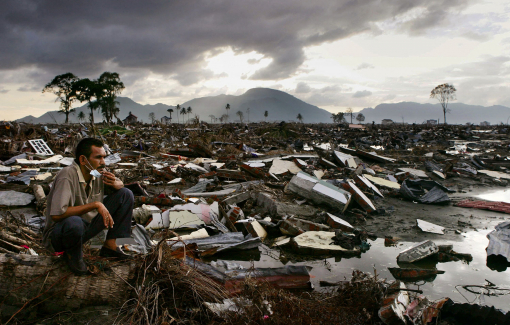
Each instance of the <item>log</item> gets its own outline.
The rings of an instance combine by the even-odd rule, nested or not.
[[[22,239],[15,237],[11,235],[4,231],[0,231],[0,238],[5,240],[14,244],[21,245],[25,245],[31,247],[35,245],[35,246],[39,246],[34,243],[31,243]]]
[[[24,306],[26,302],[31,302],[24,307],[28,308],[32,304],[43,302],[38,306],[48,312],[54,312],[75,309],[93,305],[109,305],[115,307],[119,307],[129,298],[133,288],[128,284],[134,277],[136,267],[134,262],[128,261],[119,264],[120,262],[105,268],[96,275],[76,276],[70,272],[62,257],[46,256],[36,256],[11,253],[13,254],[0,254],[0,295],[6,304],[13,306]],[[99,264],[109,263],[106,259]]]
[[[34,194],[36,198],[37,203],[42,203],[46,198],[46,196],[43,189],[41,185],[35,184],[32,187]]]

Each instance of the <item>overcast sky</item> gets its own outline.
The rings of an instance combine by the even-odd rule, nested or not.
[[[144,104],[162,103],[175,105],[194,98],[222,94],[238,95],[253,87],[267,87],[285,91],[309,103],[333,112],[344,111],[348,106],[357,110],[382,103],[408,101],[434,103],[428,96],[437,84],[452,83],[457,89],[458,102],[481,105],[510,105],[510,4],[508,0],[486,1],[456,0],[284,0],[133,1],[4,0],[0,5],[0,118],[10,120],[28,115],[41,116],[45,111],[59,109],[54,95],[41,93],[42,87],[56,75],[71,72],[82,78],[96,78],[104,71],[117,71],[127,86],[122,95]]]

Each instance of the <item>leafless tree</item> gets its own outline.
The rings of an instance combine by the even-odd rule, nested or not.
[[[447,83],[436,86],[431,92],[430,97],[431,98],[435,98],[439,101],[441,105],[443,110],[444,119],[444,123],[446,126],[446,113],[450,111],[447,108],[449,101],[457,99],[456,98],[455,94],[456,92],[456,88],[452,85]]]

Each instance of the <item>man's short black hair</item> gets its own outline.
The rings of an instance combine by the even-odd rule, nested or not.
[[[104,146],[104,144],[101,140],[93,138],[85,138],[80,141],[76,147],[75,154],[75,161],[78,165],[80,164],[79,159],[80,156],[83,155],[88,158],[89,158],[92,152],[92,146],[95,146],[100,148]]]

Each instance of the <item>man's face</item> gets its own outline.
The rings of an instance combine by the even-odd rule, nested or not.
[[[93,146],[91,147],[92,151],[90,157],[89,156],[86,160],[85,156],[80,157],[80,161],[82,165],[88,166],[89,168],[92,167],[92,169],[96,169],[100,172],[102,172],[106,166],[105,163],[104,158],[106,157],[106,153],[103,147],[99,147]],[[90,164],[91,165],[87,164],[87,160]]]

